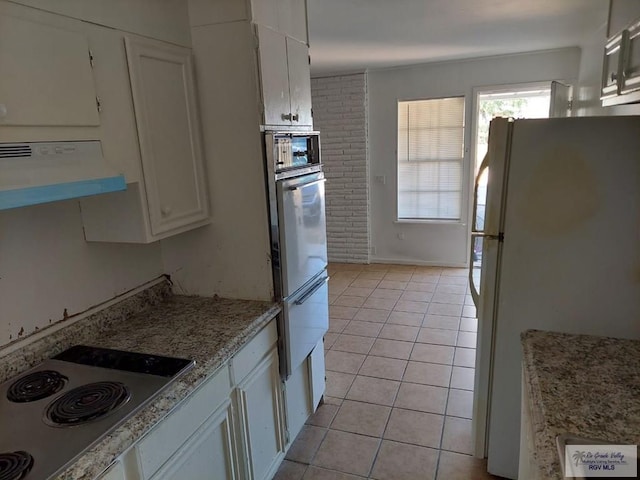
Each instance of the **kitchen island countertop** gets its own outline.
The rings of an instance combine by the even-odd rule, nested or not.
[[[64,329],[55,332],[29,346],[4,358],[2,375],[16,374],[49,356],[54,355],[74,344],[84,344],[101,347],[192,359],[196,361],[195,367],[171,384],[146,406],[81,456],[59,476],[56,480],[91,480],[100,474],[121,454],[131,446],[237,352],[281,311],[278,303],[227,299],[215,297],[200,297],[171,295],[166,284],[160,284],[139,295]],[[131,315],[139,307],[140,311]]]
[[[534,435],[536,461],[540,469],[540,477],[544,479],[563,479],[556,444],[556,436],[569,433],[580,437],[597,439],[618,444],[640,444],[640,341],[592,336],[530,330],[522,334],[525,386],[528,391]]]

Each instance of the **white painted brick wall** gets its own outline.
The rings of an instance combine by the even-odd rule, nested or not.
[[[369,166],[367,143],[367,89],[366,74],[360,74],[315,78],[311,80],[314,126],[321,134],[321,148],[327,181],[326,186],[328,252],[330,262],[369,263],[370,242],[369,199],[369,190],[368,186]]]

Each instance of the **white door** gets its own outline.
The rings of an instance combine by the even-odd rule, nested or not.
[[[550,118],[557,117],[566,117],[571,116],[572,106],[572,86],[556,81],[552,81],[551,86],[549,116]]]
[[[280,256],[283,280],[283,298],[293,294],[322,272],[327,267],[327,251],[324,176],[322,173],[314,173],[277,182],[278,219],[280,234]]]

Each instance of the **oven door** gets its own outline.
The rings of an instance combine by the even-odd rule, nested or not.
[[[328,299],[328,277],[325,270],[310,286],[285,301],[283,305],[284,337],[284,368],[282,373],[286,380],[300,365],[304,361],[327,331],[329,322]]]
[[[324,176],[322,172],[309,174],[278,181],[276,185],[278,208],[278,216],[280,247],[280,254],[282,281],[282,295],[285,299],[307,285],[313,279],[327,268],[327,251],[325,205]]]

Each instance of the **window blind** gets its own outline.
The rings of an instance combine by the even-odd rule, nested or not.
[[[398,102],[398,219],[420,219],[457,220],[461,219],[464,139],[464,97],[449,98]]]

